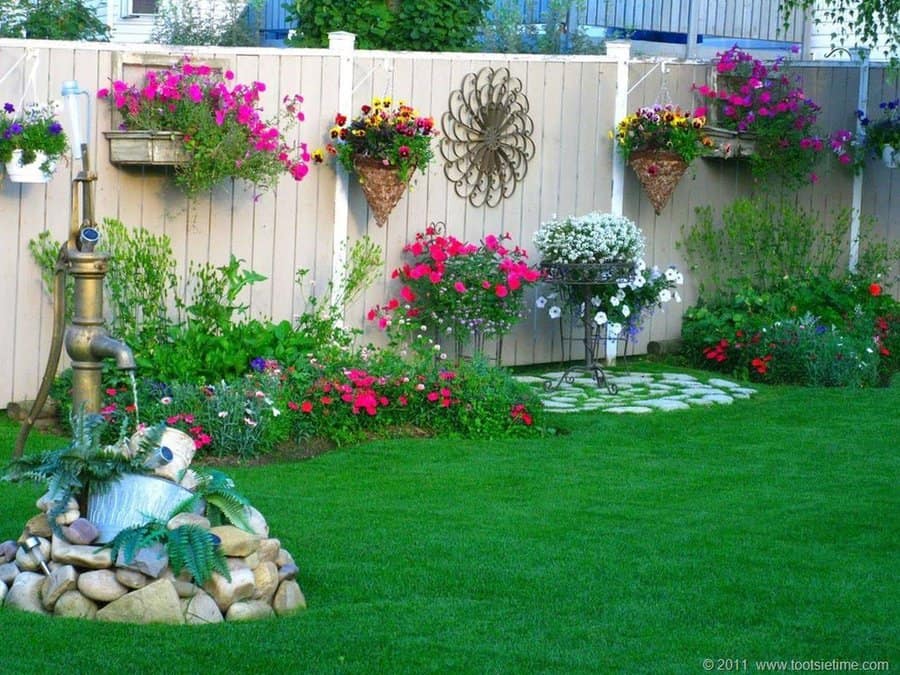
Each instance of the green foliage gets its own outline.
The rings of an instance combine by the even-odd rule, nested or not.
[[[523,19],[523,3],[518,0],[498,0],[493,2],[480,29],[479,42],[483,50],[488,52],[537,53],[551,54],[572,53],[578,54],[603,53],[603,44],[594,44],[583,25],[573,29],[568,19],[572,14],[577,15],[586,9],[586,0],[550,0],[540,18],[541,26]],[[525,3],[525,16],[535,15],[536,0]]]
[[[263,9],[264,0],[227,0],[211,3],[200,0],[161,0],[158,4],[151,40],[161,44],[186,45],[259,46],[259,17]]]
[[[168,528],[164,521],[153,519],[145,523],[123,529],[103,548],[110,548],[113,560],[121,553],[126,564],[131,562],[140,549],[160,543],[164,544],[173,573],[177,575],[185,568],[198,586],[202,586],[217,572],[230,581],[230,573],[224,556],[214,535],[209,531],[197,525],[185,524],[173,529]]]
[[[463,51],[472,46],[477,28],[481,23],[483,14],[490,4],[488,0],[422,0],[418,2],[386,2],[382,0],[362,0],[350,4],[337,0],[293,0],[285,4],[287,24],[296,26],[296,35],[287,41],[290,46],[305,47],[327,47],[329,31],[346,31],[356,34],[356,46],[361,49],[378,49],[432,51]]]
[[[111,333],[130,345],[136,351],[141,351],[145,345],[153,344],[165,338],[169,324],[167,312],[177,287],[178,279],[169,237],[165,235],[156,236],[143,227],[129,229],[119,220],[107,218],[103,221],[103,236],[99,247],[109,254],[108,271],[105,280],[105,296],[110,316],[108,323]]]
[[[773,203],[740,199],[723,209],[719,218],[709,206],[696,209],[697,222],[691,227],[682,226],[682,238],[677,244],[689,262],[691,274],[700,281],[700,297],[707,302],[737,293],[748,287],[764,291],[782,287],[786,281],[840,275],[841,265],[845,264],[844,253],[849,247],[850,213],[846,210],[834,214],[831,226],[824,225],[817,214],[784,202]],[[860,252],[857,274],[860,278],[872,280],[879,279],[887,287],[895,280],[900,269],[900,245],[885,242],[872,236],[873,222],[863,222],[858,243]]]
[[[54,530],[60,531],[55,517],[67,511],[70,499],[76,498],[89,488],[100,492],[113,481],[127,473],[147,473],[144,463],[147,455],[147,447],[143,446],[134,454],[124,452],[125,426],[121,427],[118,447],[104,445],[101,439],[105,421],[101,415],[80,413],[72,417],[72,440],[60,449],[45,451],[35,455],[24,455],[11,461],[2,477],[3,481],[14,482],[31,481],[45,484],[52,504],[48,512],[48,519]]]
[[[192,284],[189,300],[178,304],[186,312],[189,324],[212,335],[220,335],[230,329],[235,314],[245,318],[249,306],[238,299],[242,291],[253,284],[266,279],[263,275],[242,267],[243,259],[238,259],[232,253],[228,264],[216,267],[210,263],[196,264],[192,262],[189,271]]]
[[[110,29],[97,18],[96,10],[82,0],[0,0],[0,14],[4,19],[0,24],[0,37],[58,40],[108,41]]]
[[[815,215],[784,204],[756,204],[741,199],[723,210],[721,223],[715,222],[711,209],[698,209],[698,221],[679,244],[701,282],[698,305],[686,311],[682,326],[683,350],[692,364],[764,381],[836,386],[859,386],[873,384],[877,378],[883,383],[888,381],[897,362],[887,342],[895,339],[886,318],[897,314],[899,304],[883,291],[897,278],[900,248],[871,236],[871,223],[864,227],[859,242],[860,257],[855,274],[843,271],[849,239],[849,214],[838,213],[831,228],[822,226]]]
[[[246,507],[250,506],[249,500],[235,489],[235,483],[226,473],[213,469],[195,469],[198,480],[191,497],[175,509],[179,512],[191,512],[201,501],[206,503],[206,517],[214,527],[228,523],[247,531],[252,531],[246,515]]]
[[[215,571],[230,581],[230,572],[224,555],[219,547],[218,542],[214,535],[207,530],[197,525],[185,524],[169,531],[166,547],[170,565],[174,574],[179,574],[182,569],[186,569],[194,579],[197,585],[201,586],[209,580]]]
[[[831,35],[832,47],[854,49],[859,47],[874,49],[884,42],[893,69],[900,68],[900,22],[896,21],[900,13],[900,0],[780,0],[779,9],[786,29],[790,27],[793,12],[798,9],[805,13],[816,10],[814,21],[819,24],[823,18],[835,25],[835,31]]]

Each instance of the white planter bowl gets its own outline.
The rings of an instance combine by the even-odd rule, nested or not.
[[[36,152],[36,157],[35,161],[29,164],[22,164],[22,150],[17,150],[12,151],[12,159],[5,166],[7,175],[12,182],[23,183],[45,183],[49,181],[56,167],[56,162],[51,162],[49,166],[51,172],[47,173],[41,170],[41,166],[47,159],[46,154],[40,151]]]

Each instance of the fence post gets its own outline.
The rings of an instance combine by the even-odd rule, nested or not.
[[[613,41],[606,42],[607,55],[614,57],[616,61],[616,87],[614,103],[614,125],[628,114],[629,66],[631,41]],[[612,167],[611,212],[615,215],[623,215],[624,203],[624,186],[625,164],[621,153],[617,151],[616,142],[612,143]]]
[[[334,202],[334,219],[332,253],[331,294],[331,304],[336,310],[335,315],[340,317],[339,323],[343,325],[343,300],[346,278],[346,258],[347,250],[346,243],[349,227],[349,175],[338,164],[336,171]],[[339,55],[338,98],[338,111],[350,113],[352,105],[355,34],[343,31],[329,32],[329,49]]]
[[[855,272],[858,264],[861,213],[862,209],[863,169],[854,173],[852,188],[851,215],[850,246],[848,264],[849,272]],[[858,87],[857,110],[866,111],[868,106],[869,72],[870,65],[869,58],[869,50],[864,48],[858,48],[853,51],[853,60],[859,60],[859,78]],[[864,137],[865,130],[860,119],[857,118],[856,132],[857,138]]]

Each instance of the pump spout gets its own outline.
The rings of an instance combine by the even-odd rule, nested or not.
[[[131,348],[124,343],[104,333],[97,333],[91,339],[89,345],[89,349],[92,356],[98,361],[107,358],[114,358],[117,368],[124,370],[136,370],[136,363]]]

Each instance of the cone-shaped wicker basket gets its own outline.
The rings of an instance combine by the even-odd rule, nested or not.
[[[655,212],[658,216],[669,199],[688,166],[678,154],[657,150],[638,150],[631,154],[629,162],[641,183],[644,190],[654,207]]]
[[[377,225],[384,226],[391,212],[402,196],[407,186],[399,177],[397,169],[391,166],[387,166],[379,159],[358,156],[354,158],[354,165],[361,186],[367,201],[374,214]]]

